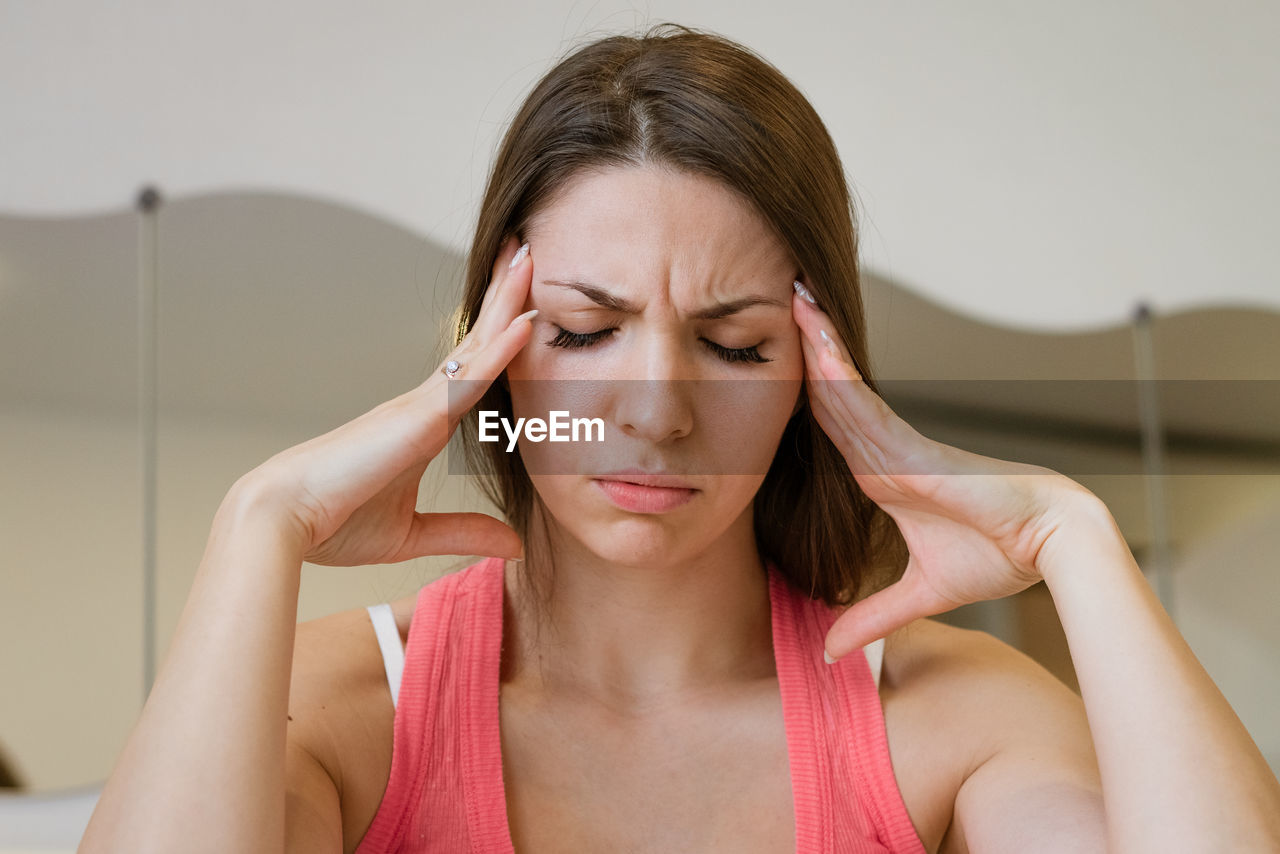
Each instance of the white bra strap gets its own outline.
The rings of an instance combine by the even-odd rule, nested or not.
[[[875,684],[879,688],[882,667],[885,639],[881,638],[866,645],[863,649],[872,673]]]
[[[397,704],[404,662],[404,651],[392,609],[389,603],[381,603],[367,607],[383,658],[393,705]]]

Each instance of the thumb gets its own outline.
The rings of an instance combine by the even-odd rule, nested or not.
[[[849,606],[832,625],[825,639],[825,650],[829,659],[837,659],[891,633],[916,619],[943,612],[947,606],[934,607],[936,595],[913,570],[909,562],[901,580]]]
[[[401,560],[430,555],[478,555],[509,558],[523,557],[523,548],[519,536],[510,526],[495,518],[481,513],[466,512],[462,513],[416,513],[403,547],[404,555]]]

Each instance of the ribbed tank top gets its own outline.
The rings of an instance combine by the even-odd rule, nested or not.
[[[419,592],[407,642],[394,717],[392,761],[387,789],[357,854],[514,853],[507,820],[499,727],[499,699],[504,590],[504,561],[491,557],[424,586]],[[824,636],[839,613],[793,588],[772,564],[767,564],[774,648],[791,774],[798,854],[871,854],[875,852],[925,852],[901,797],[891,765],[876,680],[865,656],[851,653],[832,666],[823,661]]]

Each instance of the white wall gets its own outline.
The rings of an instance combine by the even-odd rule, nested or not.
[[[589,36],[667,20],[716,30],[744,42],[775,62],[809,94],[836,138],[865,211],[864,253],[871,267],[941,301],[1002,322],[1061,328],[1115,322],[1145,297],[1160,311],[1205,301],[1280,305],[1280,275],[1269,241],[1280,213],[1279,113],[1272,106],[1280,81],[1280,5],[1261,0],[1038,3],[802,0],[778,4],[744,4],[726,0],[568,2],[344,3],[303,0],[192,2],[39,3],[0,1],[0,212],[53,214],[127,206],[142,183],[155,181],[171,196],[225,188],[282,188],[334,199],[380,213],[450,246],[464,244],[496,139],[518,99],[563,50]]]
[[[681,3],[303,3],[36,3],[0,1],[0,212],[57,216],[128,206],[140,184],[155,180],[168,195],[246,188],[295,190],[378,212],[448,246],[464,244],[497,134],[519,98],[560,52],[588,35],[671,19],[724,32],[770,57],[809,94],[835,134],[864,210],[863,250],[870,267],[941,300],[1005,322],[1058,328],[1118,320],[1140,296],[1164,310],[1204,299],[1280,303],[1276,260],[1269,242],[1280,212],[1280,170],[1275,157],[1280,53],[1272,49],[1280,6],[1257,3],[996,3],[795,2],[756,7],[716,0]],[[0,519],[6,562],[0,620],[5,677],[42,702],[0,691],[0,734],[36,788],[100,780],[136,718],[142,696],[137,456],[133,421],[74,411],[24,409],[0,414]],[[1181,539],[1179,615],[1188,638],[1271,758],[1280,765],[1274,629],[1277,480],[1180,481],[1173,527]],[[213,509],[232,479],[271,453],[334,425],[222,422],[168,415],[161,427],[159,648],[165,649],[198,561]],[[307,569],[298,618],[405,595],[439,570],[435,564],[370,570]],[[1141,497],[1132,478],[1104,485],[1125,530],[1143,539]],[[0,312],[21,294],[0,252]]]

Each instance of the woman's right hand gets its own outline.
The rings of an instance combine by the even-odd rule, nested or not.
[[[227,497],[240,507],[271,514],[295,545],[300,559],[317,564],[348,566],[398,562],[426,555],[449,554],[517,557],[522,550],[518,535],[508,525],[481,513],[416,513],[419,483],[429,463],[445,446],[464,413],[472,407],[530,337],[532,312],[519,314],[529,292],[533,265],[526,248],[509,238],[495,262],[492,279],[473,327],[447,358],[463,364],[456,380],[449,380],[438,367],[424,383],[332,431],[277,454],[239,480]],[[449,383],[458,384],[451,396]]]

